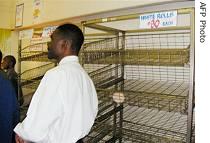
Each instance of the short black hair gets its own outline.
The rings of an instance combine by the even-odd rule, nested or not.
[[[0,62],[2,61],[2,53],[0,49]],[[1,64],[2,63],[0,63],[0,64]]]
[[[15,57],[11,55],[8,55],[3,58],[6,59],[11,63],[12,67],[14,67],[16,63],[16,61]]]
[[[57,30],[59,35],[63,37],[61,38],[66,38],[67,40],[71,40],[72,42],[72,48],[71,50],[75,52],[76,52],[77,56],[79,52],[84,41],[84,36],[80,28],[77,26],[73,24],[65,24],[61,25],[55,29]]]

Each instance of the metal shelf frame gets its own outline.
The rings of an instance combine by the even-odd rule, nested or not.
[[[82,22],[84,32],[86,36],[86,41],[81,52],[81,62],[84,67],[90,74],[98,90],[99,96],[102,92],[104,97],[100,99],[100,107],[109,108],[111,105],[104,104],[103,98],[107,100],[111,103],[113,92],[123,92],[125,96],[125,102],[121,111],[115,113],[114,118],[110,114],[110,119],[115,121],[115,131],[120,139],[119,142],[143,142],[148,143],[152,142],[157,143],[178,143],[185,142],[189,143],[193,142],[192,138],[192,133],[194,129],[193,113],[194,65],[194,8],[178,9],[178,15],[185,14],[190,15],[190,26],[181,26],[153,29],[143,29],[125,30],[103,24],[119,21],[135,19],[139,17],[139,14],[125,15],[91,20]],[[93,136],[99,142],[118,142],[114,139],[109,139],[114,135],[108,130],[103,132],[104,126],[108,127],[112,121],[97,122],[103,127],[96,130],[94,126],[90,134],[94,133],[103,134],[103,136]],[[86,33],[86,28],[91,28],[100,31],[104,31],[101,33]],[[114,112],[105,111],[106,115]]]

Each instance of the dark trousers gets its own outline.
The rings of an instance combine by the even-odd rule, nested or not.
[[[81,139],[76,142],[77,143],[84,143],[82,139]]]

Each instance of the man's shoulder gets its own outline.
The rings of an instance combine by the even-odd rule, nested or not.
[[[7,79],[9,78],[6,78],[2,75],[0,73],[0,84],[2,84],[0,87],[0,91],[2,92],[6,92],[11,90],[12,88],[13,90],[11,82]],[[7,92],[7,94],[8,94],[8,93]]]
[[[4,72],[4,71],[0,69],[0,74],[2,78],[7,79],[8,79],[7,76],[6,72]]]
[[[58,76],[62,73],[62,69],[60,68],[58,67],[60,66],[57,66],[49,70],[45,73],[45,76],[49,77],[54,76],[52,77]]]

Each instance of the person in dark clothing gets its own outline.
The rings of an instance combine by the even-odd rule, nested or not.
[[[11,84],[11,82],[0,74],[0,142],[3,143],[15,143],[15,138],[14,134],[13,129],[17,124],[19,121],[19,106],[16,97],[15,91]]]
[[[23,100],[22,88],[21,88],[19,84],[18,86],[18,75],[15,70],[14,67],[15,69],[16,60],[14,56],[10,55],[9,55],[7,56],[6,56],[3,58],[2,67],[6,72],[8,78],[11,82],[15,90],[17,98],[19,102],[20,106],[22,105],[24,101]]]
[[[6,73],[2,70],[1,66],[2,58],[2,53],[0,49],[0,76],[1,74],[4,78],[8,78],[7,77]]]

